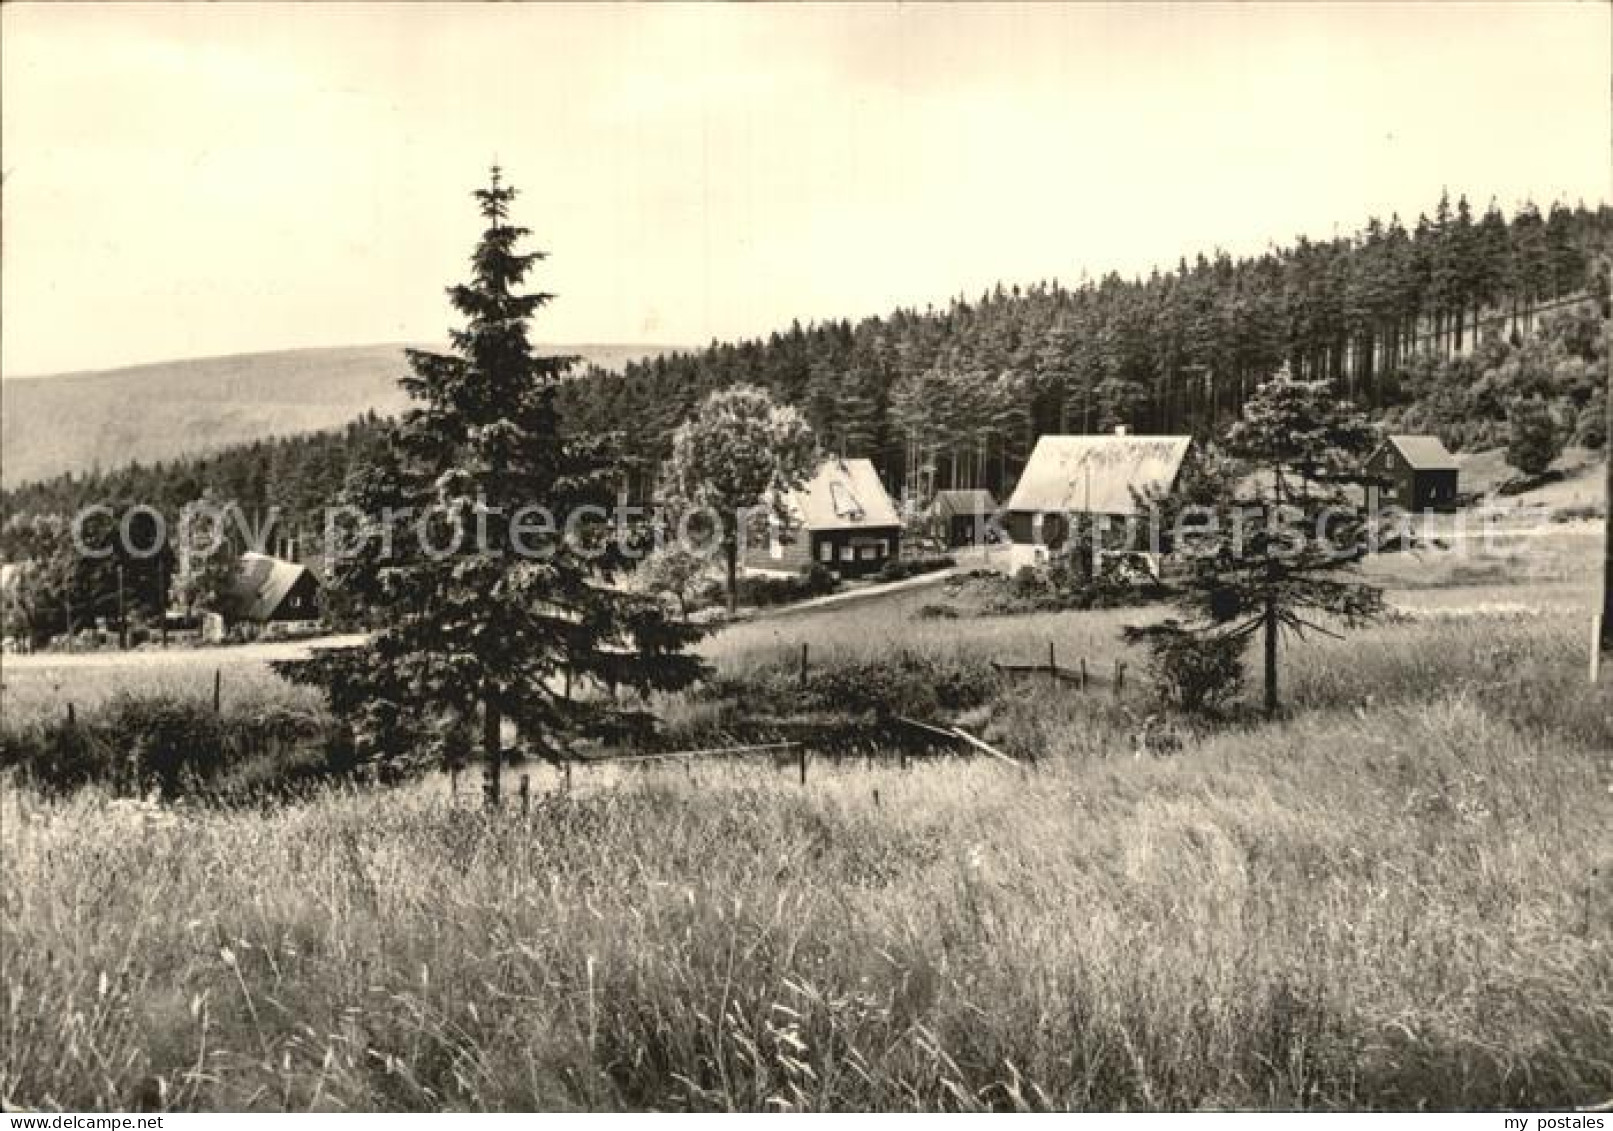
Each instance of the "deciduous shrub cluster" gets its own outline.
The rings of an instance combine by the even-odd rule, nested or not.
[[[895,558],[888,560],[875,577],[880,582],[898,581],[923,574],[950,568],[956,565],[956,560],[946,554],[911,558]]]
[[[815,564],[799,574],[782,576],[762,575],[748,576],[740,579],[738,587],[740,605],[763,607],[784,605],[834,592],[839,584],[832,573],[821,565]]]
[[[173,696],[119,694],[83,717],[34,721],[0,730],[0,765],[43,793],[64,794],[92,784],[130,796],[157,792],[167,799],[200,794],[243,797],[281,790],[317,779],[351,774],[357,763],[344,729],[328,717],[286,707],[270,706],[239,714],[216,714],[207,703]]]
[[[846,716],[904,715],[920,719],[944,717],[983,705],[995,697],[999,689],[998,675],[986,660],[956,655],[905,653],[885,657],[820,660],[809,665],[804,685],[797,656],[787,655],[752,666],[742,673],[715,678],[702,686],[701,695],[708,699],[733,701],[748,714],[781,716],[825,712]]]

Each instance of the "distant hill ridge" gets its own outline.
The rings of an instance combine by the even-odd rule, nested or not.
[[[294,349],[171,361],[99,371],[7,379],[0,383],[0,484],[10,487],[64,473],[206,453],[240,443],[337,427],[370,410],[384,415],[400,411],[407,398],[396,382],[406,369],[403,343]],[[586,344],[541,346],[542,352],[579,355],[582,363],[612,369],[674,348],[660,345]]]

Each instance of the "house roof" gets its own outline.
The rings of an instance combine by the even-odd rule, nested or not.
[[[963,516],[970,517],[993,514],[997,508],[997,503],[990,491],[983,489],[950,489],[937,491],[928,510],[933,516],[945,519]]]
[[[870,460],[864,459],[830,459],[823,460],[814,474],[802,487],[787,494],[787,505],[803,526],[810,530],[836,530],[901,526],[901,521],[894,504],[885,490]]]
[[[1077,512],[1118,515],[1137,513],[1133,490],[1142,492],[1152,488],[1168,490],[1175,481],[1192,440],[1186,436],[1042,435],[1028,460],[1006,509],[1013,512]]]
[[[1386,443],[1394,446],[1414,470],[1459,470],[1459,463],[1436,435],[1409,435],[1401,434],[1388,436]]]
[[[303,577],[313,578],[306,566],[256,552],[248,552],[241,555],[236,576],[227,601],[226,613],[233,618],[260,621],[271,619],[287,596]]]

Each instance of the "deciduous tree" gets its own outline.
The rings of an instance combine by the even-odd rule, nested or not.
[[[701,510],[714,523],[725,565],[729,611],[737,608],[737,564],[746,516],[792,488],[799,486],[811,468],[815,448],[812,430],[794,408],[776,404],[764,390],[753,386],[741,385],[710,395],[674,435],[672,453],[663,478],[679,507]]]

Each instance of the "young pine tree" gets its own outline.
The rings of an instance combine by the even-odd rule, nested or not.
[[[351,475],[343,494],[360,548],[336,564],[335,585],[363,604],[376,628],[365,644],[281,667],[292,678],[322,686],[338,714],[351,720],[371,752],[381,759],[468,749],[479,727],[489,805],[498,804],[504,721],[513,721],[527,746],[550,758],[562,757],[567,738],[580,734],[607,735],[651,721],[606,695],[568,695],[572,677],[643,692],[684,687],[700,674],[699,660],[682,652],[699,631],[669,619],[652,598],[625,593],[610,583],[628,559],[618,523],[573,524],[569,517],[609,503],[616,478],[603,442],[561,436],[554,392],[571,359],[534,355],[527,322],[552,296],[516,290],[543,253],[516,250],[528,231],[508,223],[509,206],[516,194],[494,167],[489,186],[474,193],[487,227],[471,257],[471,279],[447,291],[465,326],[452,331],[450,353],[408,352],[411,373],[400,381],[414,399],[380,457]],[[389,519],[387,509],[410,512],[403,525]]]

